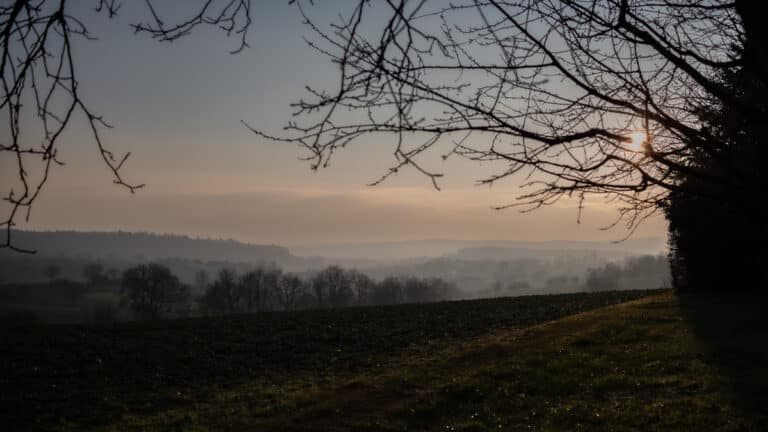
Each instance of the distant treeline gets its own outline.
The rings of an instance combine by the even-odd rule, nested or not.
[[[370,263],[366,265],[356,265],[352,263],[336,263],[321,259],[304,262],[302,266],[288,265],[274,261],[237,262],[233,261],[206,261],[172,258],[145,260],[112,259],[105,257],[93,259],[38,255],[0,254],[0,283],[13,284],[43,283],[58,278],[76,281],[88,281],[84,271],[95,264],[103,266],[104,272],[119,275],[125,270],[136,265],[152,262],[168,267],[183,283],[196,286],[196,274],[203,270],[213,276],[225,268],[244,274],[256,267],[277,267],[306,279],[322,268],[335,264],[347,268],[354,268],[374,279],[379,280],[406,275],[424,279],[437,277],[454,283],[463,293],[463,298],[474,298],[572,292],[587,289],[585,285],[590,273],[611,263],[611,268],[638,258],[632,257],[621,260],[609,260],[597,253],[585,252],[581,255],[566,255],[549,259],[523,258],[506,261],[496,260],[470,260],[451,257],[410,259],[394,263]],[[660,264],[648,270],[641,286],[624,277],[619,282],[619,288],[644,288],[662,286],[668,279],[666,257],[653,257]]]
[[[585,291],[603,291],[623,289],[644,289],[666,287],[671,286],[671,279],[669,261],[666,256],[645,256],[628,258],[622,263],[608,263],[601,267],[588,270],[584,284]]]
[[[48,269],[51,279],[48,283],[0,285],[0,311],[5,319],[77,322],[105,322],[129,319],[156,319],[161,318],[295,310],[302,309],[426,302],[454,299],[460,295],[456,286],[439,278],[390,277],[377,281],[356,270],[348,270],[334,265],[306,277],[284,272],[275,266],[259,267],[242,273],[226,268],[219,270],[212,279],[207,271],[198,271],[194,284],[184,284],[168,267],[155,263],[134,265],[120,273],[105,269],[96,263],[85,268],[84,272],[85,283],[58,278],[55,266]]]
[[[394,265],[385,265],[348,270],[338,265],[317,265],[321,270],[286,271],[282,265],[266,262],[212,262],[171,258],[148,261],[74,258],[53,256],[14,254],[0,257],[0,315],[26,319],[35,316],[45,321],[68,322],[123,320],[138,318],[236,313],[399,303],[608,290],[651,289],[669,285],[669,263],[665,256],[630,257],[622,261],[607,262],[596,254],[585,253],[580,256],[570,256],[551,259],[517,259],[510,261],[476,261],[451,258],[413,259]],[[153,293],[149,287],[158,286]]]
[[[392,277],[377,281],[356,270],[347,270],[338,266],[330,266],[306,279],[290,273],[284,273],[279,269],[258,268],[240,275],[228,269],[219,270],[215,281],[208,284],[204,292],[195,299],[202,312],[221,314],[226,313],[257,312],[276,310],[288,311],[298,309],[393,304],[411,302],[426,302],[453,299],[459,292],[454,285],[439,278]]]

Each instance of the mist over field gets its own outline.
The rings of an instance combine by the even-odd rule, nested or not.
[[[303,303],[290,308],[322,308],[322,294],[311,291],[317,278],[330,268],[342,268],[369,278],[371,284],[388,280],[422,279],[442,282],[445,286],[420,293],[380,296],[374,303],[402,303],[621,289],[644,289],[669,286],[669,277],[662,239],[636,239],[621,243],[559,241],[537,242],[431,240],[378,243],[295,247],[249,244],[231,240],[200,239],[174,235],[120,232],[20,232],[14,232],[14,238],[39,251],[33,256],[21,256],[9,251],[0,251],[0,293],[3,313],[26,315],[45,321],[89,321],[89,310],[95,307],[113,309],[120,319],[130,319],[131,315],[120,300],[124,274],[129,268],[149,264],[165,266],[191,292],[183,307],[187,315],[206,314],[199,299],[222,271],[230,271],[236,278],[258,269],[272,269],[298,278],[302,284]],[[350,280],[349,292],[336,306],[373,304],[371,298],[364,298]],[[270,288],[271,301],[262,307],[269,310],[286,310],[278,301],[280,286]],[[61,299],[62,290],[72,292]]]

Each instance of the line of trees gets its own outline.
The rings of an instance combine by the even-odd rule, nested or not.
[[[220,270],[216,279],[208,285],[204,293],[196,299],[201,311],[215,314],[261,312],[275,310],[289,311],[298,309],[317,308],[334,308],[350,306],[393,304],[411,302],[427,302],[454,298],[458,290],[455,285],[439,278],[389,277],[379,282],[356,270],[349,270],[333,265],[305,279],[293,274],[283,272],[279,269],[258,268],[240,275],[229,269]]]
[[[601,267],[589,269],[584,284],[584,289],[588,291],[602,291],[628,289],[636,289],[659,288],[663,286],[670,286],[672,282],[668,258],[662,255],[654,256],[649,255],[627,259],[624,263],[608,263]]]
[[[158,264],[142,264],[130,268],[123,272],[121,283],[122,304],[130,308],[136,317],[143,319],[190,315],[195,305],[197,313],[219,315],[239,313],[256,313],[268,311],[288,311],[313,308],[336,308],[350,306],[377,305],[436,301],[456,298],[458,290],[454,284],[439,278],[391,277],[376,281],[356,270],[349,270],[336,266],[330,266],[307,278],[284,272],[278,268],[259,267],[241,274],[229,269],[220,270],[213,281],[208,282],[202,275],[198,279],[204,283],[202,293],[192,297],[191,287],[182,283],[168,268]]]

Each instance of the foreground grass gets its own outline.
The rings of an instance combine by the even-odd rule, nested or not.
[[[57,369],[4,379],[3,406],[4,423],[23,428],[54,430],[315,430],[319,431],[462,430],[767,430],[768,424],[762,410],[766,390],[765,349],[758,324],[759,308],[747,309],[737,301],[730,310],[720,302],[682,301],[667,292],[632,302],[598,309],[593,307],[628,299],[611,293],[600,296],[559,296],[351,310],[343,317],[316,312],[291,316],[300,323],[327,330],[303,330],[295,323],[281,327],[284,317],[263,331],[275,337],[273,344],[295,333],[294,338],[275,346],[262,341],[259,349],[249,337],[264,318],[246,317],[147,324],[100,330],[104,339],[95,338],[96,330],[79,327],[49,328],[17,341],[22,347],[5,347],[4,355],[24,353],[32,358],[14,367]],[[119,353],[93,359],[62,354],[62,337],[71,337],[81,331],[82,351],[91,354],[94,349]],[[724,320],[738,327],[741,337],[723,337],[727,326],[706,324]],[[187,358],[157,354],[161,345]],[[171,356],[178,367],[172,374],[163,359]],[[209,346],[211,359],[207,359],[196,345]],[[147,340],[144,355],[134,344]],[[44,345],[54,333],[59,345]],[[196,344],[187,337],[203,338]],[[58,383],[68,387],[49,389]],[[120,353],[129,357],[120,363]]]

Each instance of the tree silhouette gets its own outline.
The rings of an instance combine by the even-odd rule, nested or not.
[[[303,280],[296,275],[286,274],[281,277],[280,283],[276,286],[278,302],[284,311],[291,311],[295,309],[298,302],[302,295],[306,293],[306,286]]]
[[[335,151],[373,133],[393,135],[395,165],[375,184],[409,166],[424,174],[437,186],[442,173],[433,172],[417,159],[446,140],[450,146],[442,157],[461,156],[477,162],[501,162],[502,169],[479,182],[489,184],[520,175],[530,179],[518,205],[531,210],[554,202],[566,196],[605,195],[623,204],[620,215],[630,228],[656,212],[670,191],[679,189],[675,174],[681,173],[728,185],[747,180],[740,170],[718,177],[686,163],[696,151],[715,154],[723,141],[702,127],[695,108],[719,101],[749,117],[761,112],[732,93],[716,79],[717,72],[738,67],[745,32],[735,5],[711,1],[664,2],[644,1],[537,2],[524,0],[502,1],[464,1],[450,5],[403,1],[372,4],[361,0],[349,17],[330,26],[330,32],[312,19],[301,2],[299,7],[318,37],[311,43],[340,66],[340,87],[332,91],[310,89],[311,99],[296,102],[298,120],[287,125],[293,135],[272,138],[300,144],[310,151],[314,168],[326,166]]]
[[[681,176],[681,190],[673,192],[665,209],[670,229],[671,261],[674,284],[678,289],[689,291],[706,290],[720,290],[761,291],[768,279],[765,263],[768,258],[764,245],[768,237],[767,214],[759,196],[749,196],[751,190],[735,189],[708,184],[693,176]],[[735,166],[743,170],[752,170],[755,184],[765,188],[767,182],[761,175],[760,163],[765,160],[766,150],[763,141],[767,131],[764,123],[751,121],[726,105],[716,104],[702,109],[700,116],[706,128],[713,134],[717,134],[728,145],[720,149],[720,159],[727,160],[729,165],[724,168],[706,154],[697,153],[690,163],[715,174],[722,174],[724,169]],[[724,74],[722,81],[735,94],[767,113],[768,104],[764,97],[766,93],[764,85],[747,65],[732,73]]]
[[[225,268],[218,271],[216,280],[208,286],[205,292],[199,299],[200,304],[206,309],[212,312],[221,314],[238,312],[247,300],[247,292],[243,289],[244,285],[239,281],[237,275],[234,270]]]
[[[354,296],[352,275],[342,268],[336,265],[331,265],[314,275],[310,283],[318,302],[319,306],[341,307],[350,305]]]
[[[465,0],[451,3],[407,0],[382,2],[358,1],[352,11],[327,25],[313,18],[309,2],[298,2],[299,10],[316,36],[309,43],[339,66],[338,87],[330,90],[309,88],[309,97],[296,103],[296,120],[289,122],[285,135],[275,136],[254,129],[255,133],[276,140],[299,144],[308,151],[313,170],[328,165],[336,151],[375,135],[391,136],[394,164],[374,185],[408,167],[424,174],[437,189],[442,173],[430,168],[427,153],[464,158],[498,169],[478,182],[489,185],[508,179],[522,182],[523,191],[515,202],[498,208],[518,207],[527,212],[568,197],[580,200],[579,214],[586,196],[599,195],[619,207],[615,224],[624,223],[629,235],[645,220],[670,208],[671,199],[704,199],[717,207],[726,195],[731,211],[747,216],[765,241],[765,218],[756,201],[766,186],[764,146],[748,151],[733,150],[765,136],[768,65],[767,35],[757,3],[746,0],[727,2],[708,0],[657,1],[653,0],[534,1]],[[732,139],[733,128],[714,127],[703,113],[711,106],[719,107],[709,115],[724,116],[723,123],[739,118],[739,132],[751,136],[747,139]],[[749,92],[736,91],[722,76],[738,73],[749,76]]]
[[[158,264],[141,264],[126,270],[122,275],[121,292],[129,307],[141,318],[152,319],[158,318],[172,311],[173,307],[186,303],[189,298],[189,289],[179,282],[178,278],[166,267]]]
[[[0,124],[0,157],[12,159],[18,175],[15,182],[4,187],[2,199],[7,203],[7,216],[0,220],[0,228],[5,228],[5,238],[0,248],[9,248],[23,252],[33,252],[13,245],[12,228],[19,217],[28,219],[33,204],[49,179],[52,167],[64,163],[58,158],[60,137],[78,113],[85,118],[102,159],[111,172],[114,183],[134,192],[144,185],[125,180],[121,172],[130,154],[117,155],[103,142],[102,131],[110,126],[104,117],[94,112],[80,93],[79,71],[76,64],[77,50],[84,47],[78,43],[94,38],[85,22],[72,13],[74,2],[65,0],[12,0],[0,3],[0,116],[4,118]],[[170,42],[186,36],[202,25],[218,27],[228,36],[238,37],[239,43],[232,53],[239,52],[247,46],[246,38],[250,23],[250,0],[208,0],[181,8],[180,17],[166,16],[155,0],[144,0],[146,20],[132,24],[133,30],[162,42]],[[90,0],[97,12],[111,19],[120,11],[120,0]],[[42,143],[29,139],[36,134],[42,135]],[[35,122],[24,121],[35,117]]]

